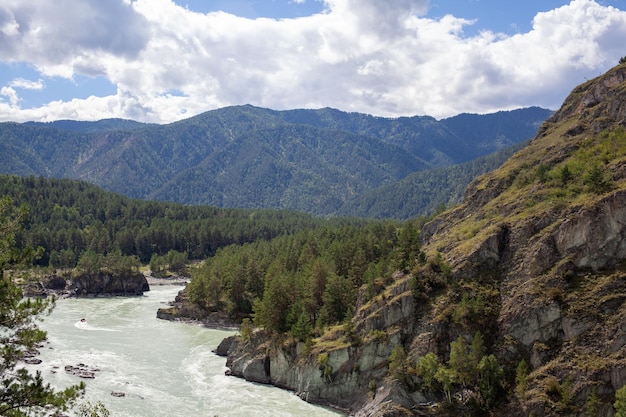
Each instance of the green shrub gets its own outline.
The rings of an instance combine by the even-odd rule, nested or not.
[[[441,365],[437,357],[433,352],[429,352],[424,356],[419,358],[416,365],[417,375],[421,378],[425,389],[432,393],[436,392],[440,387],[436,377],[438,369]]]
[[[332,374],[333,370],[332,366],[328,363],[329,361],[329,354],[325,352],[319,354],[318,357],[319,368],[322,372],[321,376],[322,376],[325,381],[329,383],[332,382]]]
[[[250,338],[252,334],[253,330],[253,325],[250,319],[245,317],[242,321],[240,328],[240,332],[241,336],[244,341],[248,341]]]
[[[383,342],[387,340],[388,335],[387,334],[384,330],[373,330],[371,331],[370,332],[370,336],[375,340]]]
[[[626,385],[616,391],[615,396],[614,408],[616,413],[615,412],[615,417],[626,417]]]
[[[561,167],[561,168],[558,173],[558,177],[562,186],[566,186],[574,177],[569,167],[570,166],[566,164]]]
[[[389,358],[389,371],[392,377],[397,380],[401,382],[405,382],[408,375],[408,371],[407,358],[406,353],[404,349],[401,345],[396,345],[393,350]]]
[[[539,164],[536,169],[535,173],[535,177],[536,177],[538,181],[542,182],[542,183],[547,181],[548,179],[548,174],[550,170],[549,166],[545,164]]]
[[[610,190],[611,188],[611,183],[606,177],[605,171],[598,163],[594,163],[590,168],[584,178],[584,184],[588,187],[589,191],[597,194],[601,194]]]
[[[592,417],[598,415],[598,408],[600,404],[600,401],[597,394],[595,385],[592,389],[585,405],[585,411],[587,416]]]
[[[520,400],[524,397],[526,389],[526,381],[529,373],[529,369],[528,365],[523,358],[518,364],[516,371],[516,379],[515,377],[516,391],[517,395]]]

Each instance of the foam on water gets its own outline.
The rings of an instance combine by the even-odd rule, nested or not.
[[[111,329],[105,328],[95,327],[82,320],[80,320],[75,323],[74,324],[75,327],[82,330],[95,331],[107,331],[111,332],[120,331],[119,329]]]

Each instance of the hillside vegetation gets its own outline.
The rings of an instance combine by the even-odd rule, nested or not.
[[[29,220],[26,228],[17,236],[20,243],[42,248],[41,257],[37,260],[38,265],[72,269],[87,252],[104,255],[118,251],[124,256],[135,257],[146,264],[155,256],[164,256],[173,251],[184,255],[187,260],[199,260],[214,255],[219,248],[233,244],[239,245],[317,227],[325,222],[307,214],[287,211],[230,209],[202,206],[185,206],[180,204],[139,200],[108,192],[83,181],[0,175],[0,196],[10,197],[16,204],[25,204],[29,209]]]
[[[294,390],[309,401],[339,406],[358,416],[462,415],[527,416],[614,416],[615,406],[623,414],[626,379],[626,303],[624,260],[626,248],[626,65],[619,65],[604,75],[575,88],[560,110],[545,123],[531,143],[508,160],[502,167],[474,181],[467,189],[462,203],[420,227],[421,222],[396,228],[397,236],[413,236],[402,243],[380,232],[381,242],[364,248],[385,248],[384,242],[392,242],[396,261],[403,252],[411,255],[399,270],[397,264],[372,263],[355,279],[341,273],[328,251],[319,251],[317,274],[306,268],[283,269],[274,267],[265,269],[263,298],[252,306],[255,323],[266,330],[252,331],[246,323],[240,336],[225,340],[219,352],[228,356],[227,365],[234,375]],[[278,279],[288,283],[280,305],[288,300],[299,309],[285,309],[269,322],[264,298],[272,296]],[[298,284],[313,281],[324,303],[320,310],[306,310],[311,303],[311,291],[298,292]],[[353,303],[334,317],[326,313],[336,291]],[[343,277],[341,288],[334,290],[336,277]],[[226,258],[219,253],[207,266]],[[309,276],[309,281],[294,280],[296,276]],[[295,251],[302,258],[311,251]]]
[[[411,174],[400,181],[365,192],[360,196],[355,197],[341,207],[339,214],[345,216],[380,218],[409,219],[422,216],[429,216],[442,208],[454,206],[461,202],[464,190],[471,181],[481,175],[497,168],[516,152],[528,144],[528,140],[488,155],[460,164],[436,168]]]
[[[390,119],[329,109],[277,111],[249,106],[235,106],[212,111],[168,125],[148,125],[122,120],[105,120],[96,122],[0,123],[0,173],[81,179],[130,197],[171,201],[187,204],[245,208],[276,208],[302,211],[318,215],[356,215],[369,217],[408,218],[424,214],[441,203],[413,193],[409,183],[397,184],[417,172],[464,163],[509,147],[530,138],[551,112],[543,109],[531,108],[485,115],[462,115],[438,121],[430,117],[408,117]],[[377,193],[377,188],[396,184],[406,202],[400,210],[377,207],[376,202],[383,194]],[[448,201],[457,202],[458,186],[448,184],[440,173],[427,182],[437,186]],[[463,187],[478,172],[459,165],[447,178],[464,181]],[[495,164],[505,161],[502,156]]]

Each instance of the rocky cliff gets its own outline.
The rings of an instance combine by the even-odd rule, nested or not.
[[[77,297],[104,296],[120,296],[143,295],[143,293],[150,290],[148,283],[144,275],[139,272],[126,274],[122,276],[118,276],[107,273],[102,273],[84,274],[72,277],[69,283],[69,288]]]
[[[169,303],[169,307],[158,308],[156,316],[159,319],[173,321],[180,321],[200,324],[212,328],[236,329],[241,320],[237,320],[229,316],[226,312],[220,311],[210,311],[207,309],[190,302],[188,295],[185,290],[180,290],[174,301]]]
[[[336,406],[358,416],[441,415],[546,416],[614,416],[615,392],[626,384],[626,181],[626,65],[620,65],[602,76],[575,88],[559,110],[546,122],[532,142],[499,169],[474,181],[466,190],[463,203],[429,222],[421,233],[426,262],[417,263],[414,269],[393,275],[373,299],[360,298],[352,321],[331,329],[307,345],[261,331],[225,340],[217,352],[226,355],[231,374],[293,390],[306,400]],[[483,357],[474,380],[462,378],[464,368],[453,359],[463,341],[484,341]],[[420,364],[425,357],[435,358],[444,372],[433,377]],[[471,338],[479,332],[483,339]]]
[[[53,275],[43,280],[35,282],[30,282],[23,287],[23,292],[25,296],[33,297],[44,296],[51,294],[74,297],[123,296],[130,296],[143,295],[144,292],[150,291],[150,287],[145,277],[142,273],[129,273],[122,276],[103,272],[99,273],[82,274],[69,277],[65,277],[60,275]]]

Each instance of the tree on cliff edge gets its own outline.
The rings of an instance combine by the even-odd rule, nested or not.
[[[62,391],[56,391],[44,382],[40,372],[33,374],[20,365],[20,361],[26,353],[34,351],[37,345],[46,339],[46,333],[37,327],[36,322],[39,316],[51,310],[54,300],[36,299],[23,299],[21,291],[4,272],[9,268],[25,264],[31,261],[36,253],[32,248],[18,249],[15,240],[15,235],[22,225],[27,212],[24,206],[15,208],[11,199],[3,196],[0,200],[0,411],[1,416],[10,417],[42,415],[51,415],[69,408],[83,393],[85,387],[83,383],[68,388]]]

